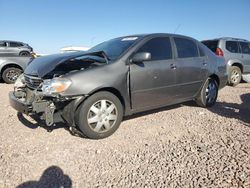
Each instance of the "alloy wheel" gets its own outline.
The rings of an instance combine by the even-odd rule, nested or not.
[[[238,83],[240,78],[240,74],[237,70],[233,70],[231,73],[231,82],[234,83]]]
[[[7,72],[6,77],[10,82],[15,82],[18,77],[19,77],[20,73],[19,72],[14,70],[11,70]]]
[[[207,103],[213,103],[216,98],[217,94],[217,86],[215,82],[211,80],[210,80],[208,85],[206,89],[206,99]]]

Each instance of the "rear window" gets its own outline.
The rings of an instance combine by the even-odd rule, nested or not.
[[[218,46],[218,40],[211,40],[207,41],[202,41],[202,43],[208,47],[211,51],[215,53]]]
[[[240,43],[242,53],[245,54],[250,54],[250,43],[244,42],[240,42],[239,45]]]
[[[239,53],[239,47],[237,42],[235,41],[226,41],[226,49],[230,52],[235,53]]]
[[[197,44],[193,41],[188,39],[183,38],[179,38],[175,37],[174,40],[174,41],[176,45],[178,58],[185,58],[196,57],[200,56],[198,54]]]

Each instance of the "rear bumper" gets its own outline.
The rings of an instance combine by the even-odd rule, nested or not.
[[[223,75],[225,76],[220,77],[220,81],[219,88],[220,89],[224,88],[227,84],[228,80],[228,76],[227,75]]]

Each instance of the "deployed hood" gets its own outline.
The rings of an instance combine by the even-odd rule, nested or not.
[[[97,60],[96,62],[99,62],[104,61],[105,64],[106,59],[107,61],[105,54],[102,53],[104,52],[90,52],[92,53],[86,52],[75,52],[71,53],[67,53],[50,55],[37,58],[32,61],[25,70],[24,73],[31,76],[34,76],[42,78],[48,75],[50,76],[48,77],[52,77],[56,74],[62,75],[71,71],[75,71],[87,68],[89,66],[94,63],[95,61],[91,60],[91,61],[87,59],[88,54],[89,55],[96,55]],[[72,59],[83,56],[85,57],[86,54],[86,59],[82,60],[76,60],[76,59],[72,61],[70,60]]]

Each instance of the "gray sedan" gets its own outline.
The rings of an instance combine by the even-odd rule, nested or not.
[[[9,95],[11,104],[17,111],[28,114],[37,114],[49,126],[61,121],[65,122],[70,126],[70,130],[94,139],[104,138],[111,135],[119,126],[124,116],[186,101],[195,100],[197,104],[203,107],[210,107],[214,105],[217,98],[218,90],[226,85],[227,77],[225,60],[211,52],[208,48],[193,38],[172,34],[149,34],[145,35],[137,35],[121,37],[104,42],[94,47],[86,52],[59,54],[38,58],[32,61],[23,74],[17,81],[15,85],[17,89]]]

